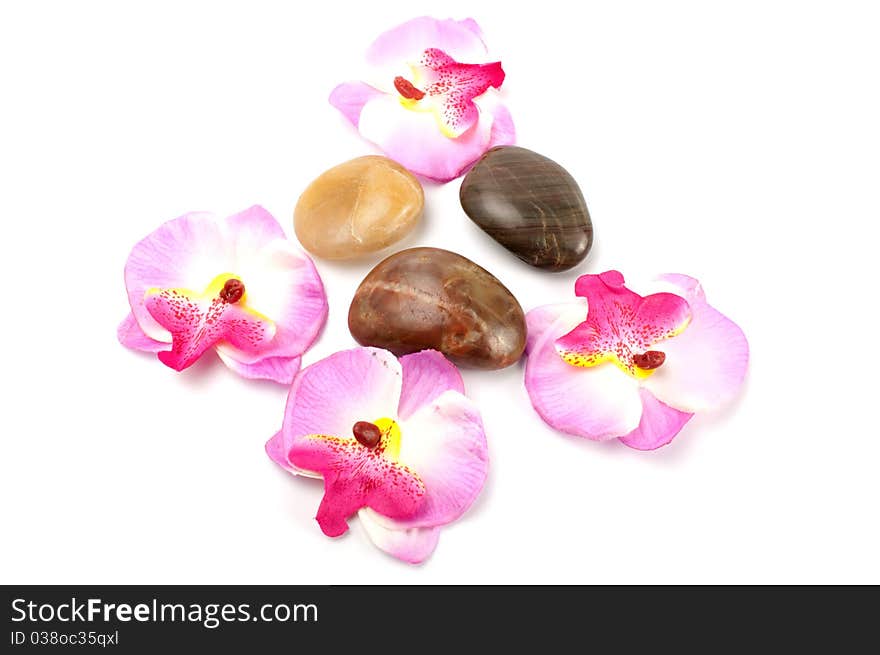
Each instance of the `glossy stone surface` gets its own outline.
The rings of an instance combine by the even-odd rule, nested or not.
[[[357,289],[349,311],[349,329],[359,344],[385,348],[399,355],[435,348],[461,366],[488,369],[504,368],[520,359],[525,345],[526,327],[523,311],[517,300],[501,282],[487,271],[465,257],[446,250],[424,247],[401,251],[380,262],[367,276]]]
[[[539,268],[554,271],[566,270],[582,262],[591,249],[593,235],[591,219],[579,186],[568,172],[554,161],[530,150],[513,146],[503,146],[489,150],[466,175],[460,188],[460,201],[465,212],[480,228],[526,263]]]
[[[380,250],[398,241],[412,230],[422,213],[424,204],[424,194],[420,183],[409,171],[390,159],[379,156],[365,156],[345,162],[326,171],[311,183],[298,199],[294,214],[294,226],[297,237],[304,248],[316,256],[328,259],[349,259]]]

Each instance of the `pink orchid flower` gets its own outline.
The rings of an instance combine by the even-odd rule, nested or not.
[[[289,385],[300,367],[302,353],[312,344],[326,321],[328,307],[323,285],[312,261],[287,238],[275,218],[261,207],[257,206],[223,219],[207,213],[189,213],[164,224],[133,247],[126,263],[124,275],[131,312],[117,329],[120,342],[131,349],[158,353],[158,360],[177,371],[184,370],[212,347],[227,366],[244,377],[268,379]]]
[[[497,91],[506,77],[500,62],[489,62],[487,50],[479,27],[473,19],[458,21],[420,17],[405,23],[381,35],[366,52],[367,63],[373,70],[374,84],[348,82],[335,87],[329,100],[360,132],[363,137],[375,144],[388,156],[420,176],[445,183],[459,176],[491,147],[514,144],[515,130],[510,114],[500,102]]]
[[[642,297],[627,288],[620,272],[610,271],[597,275],[584,275],[578,279],[574,288],[579,300],[536,308],[527,314],[528,339],[525,385],[533,405],[545,422],[561,431],[595,440],[618,438],[626,445],[639,450],[652,450],[669,443],[696,412],[714,409],[733,398],[743,382],[748,362],[748,342],[738,326],[709,305],[698,281],[685,275],[669,274],[658,277],[656,293]]]
[[[365,347],[339,352],[304,369],[297,375],[288,399],[282,430],[266,443],[269,457],[291,473],[324,479],[324,495],[315,518],[326,536],[337,537],[348,531],[347,519],[356,513],[372,543],[384,551],[406,562],[417,563],[427,558],[436,547],[441,527],[459,518],[468,509],[482,489],[488,470],[487,444],[479,411],[464,394],[463,382],[455,366],[437,351],[424,351],[398,358],[386,350]]]

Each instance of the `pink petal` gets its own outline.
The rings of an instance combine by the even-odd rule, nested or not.
[[[427,350],[400,357],[402,369],[402,392],[397,416],[403,421],[423,406],[431,402],[448,390],[454,390],[464,395],[464,385],[458,369],[438,351]]]
[[[571,301],[541,306],[531,310],[526,314],[527,334],[526,354],[533,350],[538,342],[546,335],[547,331],[557,323],[562,316],[568,315],[572,316],[572,320],[578,319],[582,321],[586,318],[588,309],[586,298],[577,298]]]
[[[484,94],[490,88],[499,88],[506,77],[500,62],[482,64],[460,63],[439,48],[427,48],[423,54],[419,65],[414,68],[417,84],[426,96],[420,104],[426,103],[434,106],[437,118],[445,135],[455,139],[473,126],[479,119],[479,111],[474,102],[475,98]]]
[[[354,127],[358,127],[363,106],[373,98],[384,95],[383,92],[365,83],[356,81],[339,84],[331,93],[329,99],[330,104],[340,111],[351,123]]]
[[[639,390],[643,406],[642,416],[638,427],[628,434],[620,437],[620,441],[629,447],[640,450],[654,450],[669,443],[680,431],[694,414],[679,411],[659,401],[645,387]]]
[[[229,231],[229,235],[233,240],[238,251],[248,250],[252,252],[259,252],[262,248],[276,240],[285,240],[286,236],[278,221],[264,208],[258,205],[254,205],[247,209],[227,217],[224,222]]]
[[[145,293],[152,288],[181,288],[202,290],[219,274],[233,271],[234,257],[229,241],[225,237],[220,223],[213,215],[204,213],[190,213],[169,221],[135,245],[126,263],[124,274],[129,301],[134,318],[144,333],[154,340],[171,343],[171,334],[150,315],[144,304]]]
[[[473,33],[482,43],[484,41],[482,31],[475,19],[471,18],[467,18],[462,20],[458,21],[459,26],[463,27],[467,29]],[[439,43],[437,47],[441,47]]]
[[[402,380],[401,365],[393,355],[385,350],[373,348],[357,348],[338,352],[305,368],[296,376],[287,401],[283,429],[283,448],[288,451],[298,439],[315,434],[350,437],[355,423],[359,421],[374,421],[380,418],[395,418],[400,400]]]
[[[609,271],[601,275],[582,275],[575,284],[576,294],[587,299],[589,310],[585,321],[556,341],[557,351],[571,364],[578,366],[593,366],[604,361],[612,361],[634,374],[638,371],[632,356],[651,350],[660,342],[668,339],[684,329],[691,317],[690,305],[680,296],[669,293],[658,293],[643,297],[625,287],[622,275],[616,271]]]
[[[428,17],[420,17],[406,22],[380,35],[367,50],[366,57],[369,64],[378,67],[387,67],[417,62],[426,48],[437,48],[444,51],[459,61],[463,61],[475,63],[484,61],[487,51],[479,27],[473,19],[457,21],[451,19],[439,20]]]
[[[149,352],[157,352],[170,349],[170,343],[157,341],[145,335],[137,323],[132,313],[129,313],[119,326],[117,330],[117,337],[121,344],[131,349]]]
[[[265,450],[270,459],[283,468],[293,473],[297,472],[290,462],[288,456],[289,448],[285,445],[285,441],[283,436],[283,432],[279,430],[265,443]]]
[[[493,114],[481,113],[479,120],[472,128],[457,138],[449,138],[442,133],[432,112],[413,111],[404,107],[396,97],[386,94],[366,102],[361,113],[359,126],[362,136],[382,149],[386,155],[420,176],[441,182],[446,182],[457,177],[477,160],[487,149],[490,141],[493,119]]]
[[[440,528],[404,528],[396,527],[396,522],[381,516],[372,510],[364,508],[358,514],[369,538],[377,547],[389,554],[403,561],[414,564],[419,564],[432,554],[439,540]]]
[[[301,365],[301,357],[266,357],[250,364],[244,364],[228,356],[218,348],[218,354],[225,365],[243,377],[250,379],[265,379],[274,381],[280,384],[291,385]]]
[[[658,399],[671,406],[686,412],[694,412],[716,408],[734,398],[742,384],[747,370],[749,355],[748,343],[741,329],[733,322],[708,304],[697,280],[683,275],[665,275],[660,280],[670,285],[690,303],[694,316],[686,330],[663,344],[666,362],[643,383]]]
[[[546,423],[560,431],[596,440],[615,438],[633,431],[639,425],[642,409],[636,379],[623,373],[615,366],[607,363],[587,368],[571,366],[564,361],[556,351],[555,344],[557,336],[569,332],[583,320],[583,302],[547,306],[530,312],[527,321],[530,330],[543,335],[534,340],[526,361],[525,386],[533,406]],[[549,312],[557,313],[555,319],[551,321]]]
[[[422,407],[400,425],[402,435],[399,461],[417,473],[425,485],[424,499],[414,515],[398,521],[402,527],[431,527],[445,524],[457,519],[469,508],[483,487],[488,471],[488,450],[481,418],[475,405],[459,392],[450,390]]]
[[[409,468],[386,457],[380,448],[368,449],[352,437],[346,438],[321,435],[309,435],[294,442],[288,454],[292,466],[320,473],[324,479],[325,491],[316,518],[324,533],[332,537],[339,536],[348,530],[347,518],[365,506],[389,518],[400,519],[412,516],[423,501],[425,487],[421,479]]]
[[[481,98],[474,100],[482,112],[489,111],[493,117],[492,128],[490,136],[490,141],[486,150],[499,146],[510,145],[515,144],[516,138],[516,133],[514,124],[512,118],[508,109],[497,100],[496,94],[489,92]]]

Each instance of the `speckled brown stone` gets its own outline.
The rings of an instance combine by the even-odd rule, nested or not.
[[[569,173],[557,163],[537,153],[520,147],[503,146],[489,150],[464,178],[460,190],[460,201],[465,212],[480,228],[526,263],[536,267],[552,271],[566,270],[582,262],[591,249],[593,235],[591,219],[579,186]]]
[[[366,277],[357,289],[349,311],[349,326],[351,333],[359,344],[384,348],[401,355],[427,349],[437,349],[458,365],[486,369],[499,369],[513,364],[521,357],[525,344],[526,328],[523,310],[517,300],[501,282],[487,271],[465,257],[446,250],[423,247],[401,251],[380,262]]]

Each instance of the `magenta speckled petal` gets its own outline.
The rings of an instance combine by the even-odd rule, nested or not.
[[[289,461],[296,467],[319,472],[324,479],[325,491],[316,518],[326,536],[339,536],[348,530],[347,518],[364,507],[370,507],[382,515],[395,519],[406,518],[414,514],[421,503],[425,492],[424,484],[417,474],[407,467],[386,457],[381,446],[370,450],[355,439],[323,435],[310,435],[295,442],[288,453]]]
[[[556,348],[565,361],[576,366],[593,366],[609,360],[634,375],[640,373],[633,357],[655,349],[656,345],[684,330],[691,318],[691,308],[682,297],[669,293],[658,293],[643,297],[625,287],[622,275],[615,270],[598,275],[583,275],[576,283],[576,294],[587,299],[589,311],[585,321],[556,341]]]
[[[424,98],[413,103],[426,105],[420,112],[430,108],[434,111],[443,133],[448,137],[457,138],[473,126],[479,119],[479,111],[473,100],[482,95],[490,88],[500,88],[506,76],[500,62],[481,64],[460,63],[439,48],[428,48],[424,52],[418,65],[413,67],[414,83],[424,94]]]
[[[145,306],[155,320],[172,334],[172,350],[157,353],[161,362],[178,371],[185,369],[195,361],[208,349],[222,340],[240,350],[251,354],[265,351],[275,334],[275,324],[270,320],[238,305],[223,301],[222,296],[209,292],[200,296],[185,289],[157,289],[148,291],[145,301]]]

